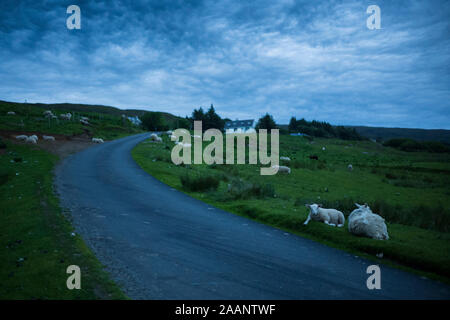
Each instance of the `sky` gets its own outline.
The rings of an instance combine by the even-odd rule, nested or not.
[[[219,115],[232,119],[256,119],[268,112],[281,124],[287,124],[292,116],[313,120],[326,121],[336,125],[357,125],[418,128],[450,129],[450,1],[310,1],[276,0],[150,1],[138,0],[104,1],[51,0],[43,1],[0,0],[0,100],[23,102],[60,103],[64,102],[108,105],[126,109],[142,109],[168,112],[181,116],[190,115],[194,108],[207,108],[213,103]],[[79,5],[81,12],[81,29],[68,30],[66,8],[71,5]],[[365,12],[370,4],[380,7],[381,29],[368,29],[366,21],[372,14]]]

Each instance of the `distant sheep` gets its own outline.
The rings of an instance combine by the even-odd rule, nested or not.
[[[162,138],[161,137],[157,137],[154,141],[155,142],[162,142]]]
[[[54,116],[52,112],[53,111],[47,110],[43,112],[43,115],[47,118],[53,118]]]
[[[158,135],[154,133],[153,133],[150,135],[150,139],[153,141],[155,141],[158,137]]]
[[[277,169],[279,173],[285,173],[289,174],[291,173],[291,169],[289,167],[285,166],[284,166],[275,165],[271,167],[274,169]]]
[[[92,138],[92,142],[97,143],[104,143],[104,140],[100,138]]]
[[[88,121],[83,119],[80,119],[80,123],[84,125],[90,125]]]
[[[71,113],[66,113],[68,114],[62,114],[61,113],[60,118],[66,120],[70,120],[72,116]]]
[[[304,226],[308,224],[310,220],[320,221],[331,226],[336,226],[340,227],[344,226],[345,220],[343,213],[335,209],[328,209],[322,208],[320,204],[306,204],[305,206],[309,208],[310,212],[307,218],[308,219],[304,222]]]
[[[291,161],[291,159],[290,158],[285,156],[281,156],[280,159],[280,160],[287,161]]]
[[[7,115],[15,115],[15,112],[11,111],[7,112]]]
[[[35,144],[37,144],[38,140],[38,137],[35,135],[31,135],[33,136],[27,137],[27,140],[26,138],[25,142]]]
[[[358,208],[353,211],[350,215],[348,219],[348,228],[349,232],[356,235],[375,239],[380,240],[388,240],[389,237],[386,224],[384,219],[380,216],[372,212],[370,208],[367,204],[361,205],[354,203]]]
[[[322,151],[325,151],[327,149],[324,147],[322,147]]]
[[[26,141],[28,138],[28,136],[24,135],[19,135],[15,137],[17,140],[22,141]]]
[[[166,130],[166,134],[170,136],[174,133],[173,132],[172,130],[168,130],[167,132]]]
[[[52,136],[43,135],[43,140],[48,141],[55,141],[55,138]]]
[[[353,167],[352,164],[349,164],[347,168],[349,171],[353,171]]]

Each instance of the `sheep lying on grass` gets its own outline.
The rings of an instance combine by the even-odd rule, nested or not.
[[[92,142],[97,143],[104,143],[104,140],[100,138],[92,138]]]
[[[43,140],[48,141],[55,141],[55,138],[52,136],[43,135]]]
[[[345,220],[343,213],[335,209],[328,209],[322,208],[320,204],[305,204],[306,207],[310,208],[310,212],[307,219],[304,223],[304,225],[307,225],[311,219],[316,221],[320,221],[331,226],[336,226],[340,227],[344,226]]]
[[[279,173],[285,173],[289,174],[291,173],[291,169],[289,167],[285,166],[284,166],[275,165],[271,167],[274,169],[277,169]]]
[[[291,159],[290,158],[285,156],[281,156],[280,159],[280,160],[285,161],[291,161]]]
[[[350,233],[360,236],[362,236],[380,240],[388,240],[389,238],[387,227],[385,221],[382,217],[378,215],[373,213],[370,208],[367,204],[361,205],[354,203],[358,208],[353,211],[348,218],[348,229]]]
[[[7,115],[15,115],[15,112],[11,111],[7,112]]]

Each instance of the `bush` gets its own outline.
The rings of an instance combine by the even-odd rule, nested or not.
[[[234,199],[264,198],[273,198],[275,195],[275,190],[272,184],[264,184],[248,182],[244,181],[240,179],[234,179],[229,185],[228,189],[228,193],[231,198]]]
[[[424,151],[438,153],[450,152],[450,148],[447,146],[439,142],[433,141],[418,142],[418,141],[412,139],[402,138],[391,139],[386,141],[383,145],[388,147],[392,147],[402,151],[411,152]]]
[[[220,182],[220,178],[216,176],[211,175],[207,176],[201,176],[195,177],[187,174],[180,177],[180,180],[183,187],[184,188],[190,191],[198,192],[203,191],[212,190],[216,190],[218,187]]]
[[[0,139],[0,149],[5,149],[6,148],[6,144],[3,142],[1,138]]]

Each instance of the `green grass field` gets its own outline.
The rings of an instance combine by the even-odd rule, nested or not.
[[[6,153],[0,155],[0,259],[1,263],[0,274],[0,299],[122,299],[126,298],[119,288],[111,281],[96,258],[78,235],[72,236],[73,228],[59,206],[58,200],[53,193],[53,180],[52,169],[57,161],[57,157],[35,147],[6,143]],[[69,290],[66,286],[67,277],[66,268],[71,264],[81,267],[81,290]]]
[[[290,175],[260,176],[260,165],[187,165],[175,166],[170,159],[171,150],[174,144],[165,137],[162,143],[143,142],[132,151],[133,157],[143,169],[163,182],[192,196],[220,208],[363,256],[448,282],[450,278],[450,196],[449,180],[450,176],[450,154],[407,153],[384,147],[371,141],[352,141],[316,139],[312,142],[304,138],[281,135],[280,140],[280,156],[291,157],[290,163],[284,163],[293,169]],[[307,226],[303,225],[308,213],[304,203],[321,203],[326,207],[333,207],[342,210],[346,216],[355,208],[353,202],[368,203],[373,211],[383,216],[387,221],[390,240],[382,241],[357,237],[349,233],[347,227],[335,228],[319,223],[312,222]],[[199,185],[212,181],[210,190],[192,191],[201,189]],[[308,156],[313,154],[318,155],[319,160],[310,160]],[[382,260],[375,256],[379,253],[384,253]],[[347,170],[348,164],[352,164],[354,171]]]

